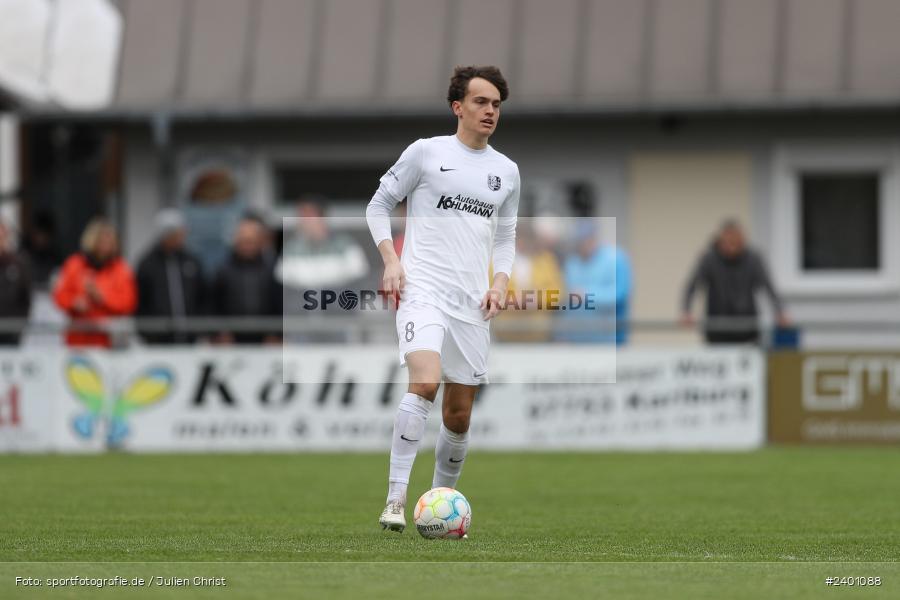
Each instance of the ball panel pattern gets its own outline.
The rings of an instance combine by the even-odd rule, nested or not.
[[[466,535],[471,523],[471,507],[465,497],[459,491],[448,488],[436,488],[428,491],[419,498],[414,510],[414,520],[417,529],[422,536],[428,538],[435,538],[458,539]]]

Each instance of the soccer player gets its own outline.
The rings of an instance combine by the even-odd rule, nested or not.
[[[390,461],[387,503],[379,521],[383,529],[402,532],[406,523],[404,514],[409,478],[429,412],[443,378],[442,423],[437,443],[433,487],[456,487],[466,455],[471,411],[479,385],[486,383],[490,320],[496,315],[505,296],[515,252],[515,230],[520,188],[518,166],[487,143],[497,126],[502,102],[508,98],[508,86],[499,69],[492,66],[456,68],[450,82],[447,100],[458,124],[455,135],[419,139],[408,147],[384,176],[366,211],[368,224],[384,263],[383,290],[401,296],[396,315],[400,362],[409,369],[409,386],[398,407],[394,423]],[[390,212],[405,197],[407,201],[407,220],[402,260],[398,259],[391,237]],[[491,261],[494,275],[490,282]]]

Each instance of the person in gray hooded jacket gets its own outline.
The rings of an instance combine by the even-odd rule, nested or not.
[[[707,296],[705,338],[710,344],[749,343],[759,342],[758,311],[755,295],[758,290],[764,290],[773,304],[779,326],[784,327],[789,323],[782,302],[774,287],[761,257],[755,251],[748,247],[741,226],[734,220],[726,220],[720,228],[712,244],[700,257],[686,285],[682,300],[682,323],[687,326],[694,324],[691,314],[691,302],[698,288],[705,287]]]

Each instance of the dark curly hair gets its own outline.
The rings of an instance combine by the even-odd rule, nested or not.
[[[473,78],[482,78],[490,82],[499,90],[501,101],[505,101],[509,95],[509,90],[507,82],[497,66],[457,66],[451,78],[447,98],[448,104],[452,105],[453,101],[462,101],[466,94],[469,83]]]

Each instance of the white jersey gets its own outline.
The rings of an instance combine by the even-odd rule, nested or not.
[[[407,197],[407,222],[401,261],[406,277],[402,302],[413,301],[429,304],[460,320],[488,327],[478,306],[490,285],[489,274],[492,258],[494,271],[510,274],[515,253],[515,231],[520,189],[520,179],[517,165],[489,146],[482,150],[474,150],[462,143],[455,134],[418,140],[409,146],[381,179],[379,188],[367,209],[367,219],[376,245],[391,236],[389,216],[395,205]]]

